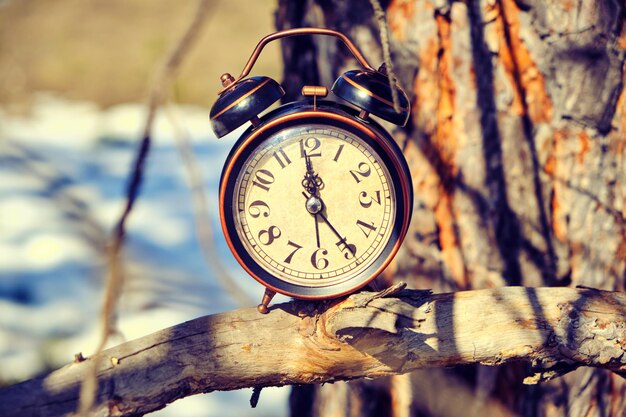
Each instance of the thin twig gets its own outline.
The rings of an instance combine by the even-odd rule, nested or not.
[[[99,356],[106,345],[110,335],[115,333],[115,311],[121,292],[123,284],[123,275],[119,257],[125,238],[127,221],[137,199],[142,181],[145,164],[150,149],[152,128],[157,108],[161,105],[168,87],[177,72],[183,59],[198,36],[202,27],[211,4],[211,0],[199,0],[193,18],[181,38],[177,41],[155,73],[150,86],[147,114],[142,137],[133,166],[126,194],[126,203],[123,211],[115,227],[111,243],[108,249],[108,256],[109,266],[103,306],[101,316],[101,338],[94,356]],[[82,384],[78,411],[80,415],[87,415],[94,402],[97,390],[96,369],[98,364],[94,361],[92,371],[88,372]]]
[[[197,237],[208,265],[213,271],[218,282],[240,306],[248,306],[253,305],[253,300],[236,285],[235,281],[221,262],[214,243],[214,234],[210,219],[210,214],[208,200],[204,191],[201,172],[192,149],[188,133],[182,128],[170,106],[164,106],[165,112],[174,131],[177,147],[188,175],[192,198],[192,205]]]
[[[378,0],[370,0],[379,29],[383,54],[383,58],[386,68],[392,95],[392,99],[395,112],[399,114],[401,110],[398,95],[398,86],[399,82],[396,75],[390,51],[390,43],[387,23],[386,14]]]

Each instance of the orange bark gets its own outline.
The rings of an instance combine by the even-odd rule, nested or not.
[[[452,78],[450,65],[452,52],[450,26],[450,22],[448,18],[437,14],[436,19],[440,44],[440,48],[438,64],[438,88],[440,93],[437,105],[437,111],[436,115],[437,121],[436,131],[433,138],[434,145],[439,152],[439,158],[444,165],[446,170],[446,178],[443,178],[445,188],[448,189],[452,187],[457,171],[455,160],[455,156],[457,147],[456,136],[454,133],[454,111],[455,91],[454,82]]]
[[[501,0],[488,7],[486,14],[496,14],[496,26],[499,37],[503,41],[499,50],[499,57],[509,79],[514,88],[514,95],[511,110],[517,115],[527,115],[533,123],[548,123],[552,116],[552,103],[546,89],[544,76],[538,69],[528,50],[520,36],[519,9],[514,0]]]
[[[450,17],[435,13],[435,20],[437,32],[435,37],[425,40],[420,53],[420,71],[414,84],[415,102],[415,116],[420,129],[430,139],[421,144],[422,151],[430,162],[438,177],[437,197],[433,199],[436,203],[433,208],[438,229],[439,244],[445,265],[459,288],[469,288],[468,280],[456,228],[456,216],[454,212],[454,192],[456,177],[458,170],[456,161],[457,143],[455,131],[455,85],[452,76],[453,65]]]
[[[415,2],[408,0],[394,0],[389,5],[387,9],[387,18],[390,32],[398,41],[403,42],[406,40],[406,30],[408,22],[411,20],[415,13]]]
[[[452,56],[451,33],[451,24],[448,17],[441,15],[435,15],[440,45],[438,65],[438,88],[440,93],[437,108],[437,124],[435,134],[432,138],[434,146],[438,152],[439,160],[441,164],[442,182],[441,198],[435,210],[435,216],[439,229],[439,238],[443,258],[459,288],[469,288],[464,264],[460,251],[460,243],[458,239],[456,228],[456,218],[453,207],[455,178],[458,171],[456,159],[457,144],[454,123],[455,88],[451,73]]]
[[[554,181],[551,199],[551,204],[552,220],[551,224],[554,235],[560,242],[568,242],[568,235],[566,219],[567,208],[562,207],[560,203],[564,185],[558,181]],[[557,156],[560,145],[567,137],[569,133],[560,129],[556,129],[553,136],[552,147],[544,167],[544,171],[550,176],[554,178],[557,173]]]
[[[436,120],[432,116],[437,113],[437,96],[439,92],[437,71],[438,72],[438,57],[440,45],[437,39],[426,39],[419,55],[420,69],[413,88],[414,94],[414,113],[421,130],[429,136],[433,136],[436,129]]]
[[[580,140],[580,144],[581,148],[580,151],[577,156],[576,159],[579,164],[583,164],[584,162],[585,157],[589,151],[590,149],[590,139],[587,133],[583,130],[582,130],[578,133],[578,137]]]

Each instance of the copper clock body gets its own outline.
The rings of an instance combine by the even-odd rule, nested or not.
[[[401,151],[386,131],[371,118],[361,118],[356,110],[336,103],[324,101],[316,104],[297,102],[285,105],[267,114],[245,132],[234,146],[224,166],[220,183],[219,205],[222,228],[228,244],[236,259],[251,276],[270,290],[301,299],[333,298],[361,288],[380,274],[397,252],[407,231],[412,209],[412,190],[409,171]]]
[[[379,275],[394,257],[407,231],[412,209],[412,190],[409,170],[402,153],[390,135],[369,116],[375,116],[399,126],[405,126],[410,115],[410,100],[388,73],[384,64],[375,70],[346,35],[329,28],[309,28],[290,29],[270,34],[259,41],[243,70],[237,78],[225,72],[220,78],[223,87],[210,111],[211,126],[217,137],[223,137],[247,122],[251,124],[233,147],[222,172],[219,203],[222,228],[227,242],[236,259],[251,276],[267,288],[258,310],[267,314],[269,303],[276,292],[302,299],[318,299],[338,297],[361,288]],[[331,89],[335,96],[355,107],[350,107],[330,101],[319,101],[329,93],[325,86],[302,86],[304,100],[286,104],[260,117],[271,105],[285,95],[283,88],[273,79],[263,76],[248,76],[263,48],[270,42],[290,36],[332,36],[345,45],[362,68],[348,71],[336,79]]]

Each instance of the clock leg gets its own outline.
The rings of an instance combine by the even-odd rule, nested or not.
[[[266,288],[261,302],[258,306],[257,308],[259,312],[263,314],[267,314],[269,311],[268,306],[274,296],[275,296],[276,292],[273,291],[267,288]]]

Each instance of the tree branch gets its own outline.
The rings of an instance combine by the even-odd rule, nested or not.
[[[315,303],[297,301],[273,306],[269,315],[258,314],[255,308],[242,309],[195,319],[104,351],[99,357],[72,364],[41,377],[0,390],[0,415],[57,416],[72,413],[76,408],[80,382],[92,361],[99,358],[98,391],[94,412],[98,415],[132,416],[154,411],[179,398],[198,393],[258,386],[317,383],[406,373],[415,369],[475,363],[497,365],[510,361],[528,361],[535,373],[524,381],[534,383],[555,377],[581,366],[599,367],[621,372],[626,371],[626,294],[588,289],[508,287],[497,289],[438,294],[417,290],[388,291],[384,293],[361,292],[339,301]]]

